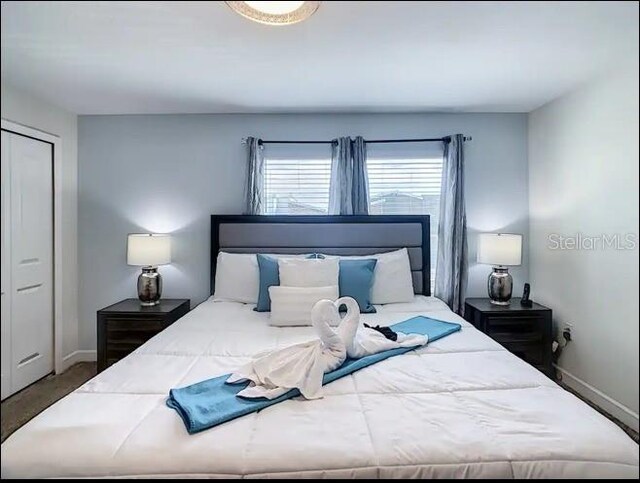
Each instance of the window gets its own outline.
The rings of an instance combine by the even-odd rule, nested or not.
[[[370,202],[369,210],[370,214],[426,214],[430,215],[431,239],[431,283],[433,288],[435,281],[435,274],[438,240],[437,233],[439,218],[441,184],[443,163],[442,150],[439,143],[408,143],[401,144],[367,145],[367,160]]]
[[[298,145],[286,147],[266,145],[264,155],[264,189],[263,193],[265,214],[282,214],[286,215],[305,214],[312,214],[317,215],[328,214],[329,200],[329,189],[331,169],[331,157],[330,146],[310,147]]]
[[[431,218],[431,281],[433,286],[435,279],[436,256],[438,243],[437,232],[439,217],[442,170],[443,166],[442,149],[440,143],[392,143],[388,144],[371,144],[367,146],[367,160],[370,204],[369,212],[373,215],[429,214]],[[331,167],[331,147],[327,145],[266,145],[264,153],[264,184],[263,189],[264,213],[276,215],[312,214],[317,215],[328,214]]]
[[[429,214],[433,216],[437,216],[439,209],[442,169],[442,158],[426,158],[422,159],[368,159],[369,190],[370,194],[370,214]]]

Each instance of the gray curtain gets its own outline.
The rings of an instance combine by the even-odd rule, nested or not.
[[[259,139],[251,137],[246,139],[248,155],[247,162],[247,183],[245,189],[245,209],[244,214],[254,215],[263,214],[264,210],[262,188],[263,190],[264,174],[263,149]]]
[[[352,143],[353,168],[352,187],[352,191],[351,195],[352,201],[352,213],[358,215],[367,215],[369,212],[369,193],[368,178],[366,162],[366,143],[362,137],[358,135]]]
[[[444,144],[444,153],[440,205],[440,218],[438,230],[438,245],[435,286],[435,295],[449,305],[452,311],[459,313],[463,313],[468,271],[467,239],[464,185],[464,155],[463,150],[464,138],[460,133],[450,137],[450,142]]]
[[[352,192],[353,174],[353,163],[351,139],[347,136],[332,140],[332,157],[329,200],[329,215],[349,215],[353,214]]]

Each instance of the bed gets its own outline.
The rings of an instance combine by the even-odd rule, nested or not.
[[[311,401],[295,398],[194,435],[188,435],[179,416],[164,404],[169,390],[229,372],[245,362],[257,351],[289,345],[314,337],[310,327],[277,328],[268,326],[268,313],[255,313],[251,304],[207,300],[143,346],[40,414],[2,443],[2,477],[214,477],[237,478],[273,477],[378,478],[481,477],[510,478],[537,477],[639,477],[638,446],[621,429],[450,311],[444,303],[429,294],[429,217],[266,217],[212,216],[212,292],[217,251],[364,254],[408,246],[416,295],[412,302],[376,306],[378,313],[362,315],[367,323],[389,325],[419,314],[463,325],[461,331],[416,350],[381,362],[325,386],[325,398]]]

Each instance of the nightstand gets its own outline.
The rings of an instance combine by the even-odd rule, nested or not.
[[[141,305],[139,299],[126,299],[122,301],[97,311],[97,324],[98,372],[102,371],[112,364],[123,358],[184,315],[190,310],[190,299],[161,299],[158,305],[148,307]]]
[[[483,332],[502,345],[508,350],[538,369],[549,377],[554,379],[555,375],[552,363],[552,310],[535,302],[530,308],[521,306],[519,297],[512,299],[510,306],[503,306],[492,304],[488,298],[470,298],[465,300],[465,319]]]

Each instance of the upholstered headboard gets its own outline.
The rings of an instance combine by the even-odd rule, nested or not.
[[[396,250],[404,247],[408,249],[413,279],[414,291],[418,294],[431,295],[430,278],[430,219],[428,215],[409,215],[329,216],[323,215],[297,216],[211,215],[211,294],[214,294],[217,257],[219,251],[238,253],[289,253],[293,254],[318,252],[336,255],[364,255]]]

